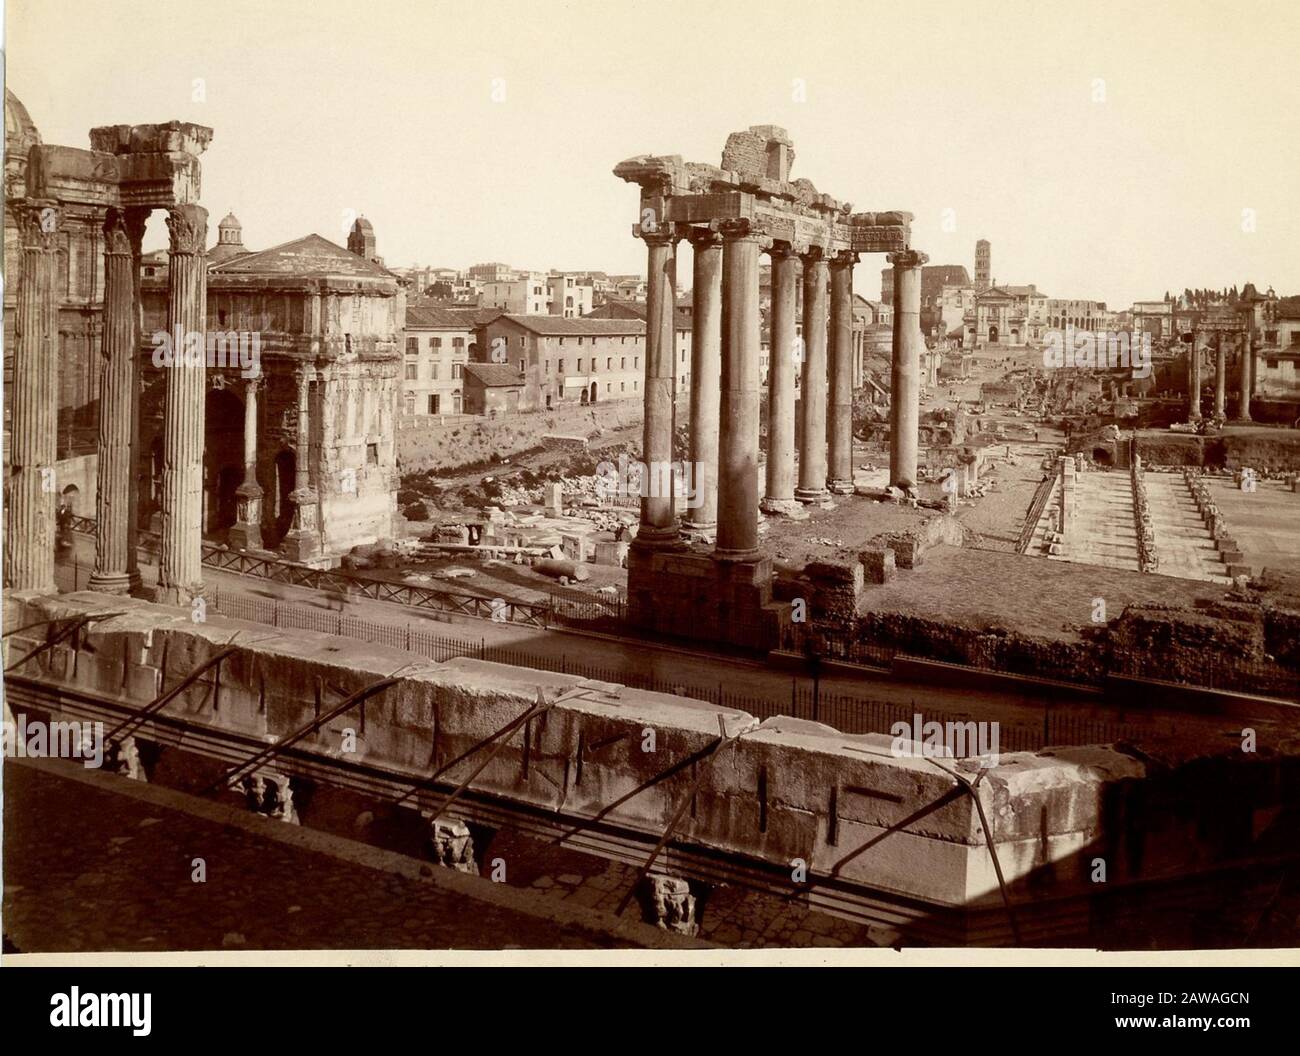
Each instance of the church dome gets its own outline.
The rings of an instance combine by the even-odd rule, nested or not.
[[[42,143],[41,137],[25,106],[11,90],[5,90],[5,179],[7,196],[19,196],[25,193],[24,181],[28,155],[31,147]]]

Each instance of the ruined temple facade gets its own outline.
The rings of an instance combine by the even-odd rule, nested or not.
[[[396,510],[396,418],[405,296],[395,275],[370,260],[314,234],[258,252],[244,250],[239,220],[228,215],[210,259],[207,274],[207,363],[202,525],[204,536],[239,549],[274,551],[288,559],[320,567],[332,565],[352,547],[393,535]],[[150,397],[164,382],[165,368],[154,364],[155,333],[166,329],[166,282],[146,279],[143,286],[144,328],[141,357],[145,412],[141,427],[141,500],[145,517],[159,511],[162,440],[159,402]],[[373,252],[374,236],[367,222],[365,233]],[[261,367],[254,375],[247,365],[254,357]]]
[[[794,147],[783,129],[765,124],[729,135],[719,166],[683,162],[679,156],[637,156],[618,164],[613,174],[641,188],[635,235],[646,243],[648,258],[642,461],[650,468],[651,483],[642,487],[640,524],[628,558],[629,619],[647,630],[676,634],[689,626],[696,637],[752,648],[771,648],[789,608],[772,599],[772,558],[759,546],[760,515],[804,517],[803,507],[853,493],[852,401],[860,376],[855,369],[852,270],[860,252],[888,252],[895,270],[893,315],[890,484],[906,495],[916,487],[920,356],[925,347],[919,324],[921,268],[929,258],[909,247],[911,213],[858,213],[802,178],[791,181]],[[699,499],[680,521],[671,480],[676,406],[673,398],[677,244],[686,239],[693,245],[690,439]],[[764,486],[759,484],[761,254],[771,259],[771,353],[768,390],[768,448]],[[795,413],[800,419],[798,462],[795,457]],[[804,351],[796,367],[796,344],[801,339]],[[796,404],[796,369],[802,377]]]

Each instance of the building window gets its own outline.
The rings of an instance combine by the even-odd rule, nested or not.
[[[620,391],[625,391],[626,386],[626,382],[620,382]]]
[[[639,357],[634,357],[634,369],[639,369]]]
[[[577,372],[580,374],[583,370],[583,360],[580,356],[577,361]],[[581,337],[578,342],[581,343]]]
[[[521,358],[518,362],[519,362],[519,373],[521,374],[525,373],[526,368],[526,364],[525,360]]]
[[[462,379],[464,366],[463,364],[452,364],[452,380]]]
[[[453,396],[453,413],[458,414],[462,414],[462,397],[459,393]]]
[[[430,349],[441,349],[441,338],[436,336],[430,338]]]
[[[465,339],[462,337],[456,337],[452,339],[452,346],[454,350],[463,350],[465,346]]]
[[[405,366],[405,380],[416,380],[418,364],[416,363],[407,363]]]
[[[607,370],[612,370],[612,357],[607,357]]]
[[[620,369],[626,369],[626,356],[622,356],[620,362]]]
[[[373,465],[377,465],[379,460],[378,453],[378,443],[367,443],[367,463]]]
[[[430,394],[428,397],[428,414],[432,415],[436,415],[440,413],[440,394]]]
[[[406,344],[406,354],[411,355],[418,354],[418,337],[407,337]]]
[[[415,394],[407,393],[404,398],[405,412],[408,415],[413,415],[415,406]]]

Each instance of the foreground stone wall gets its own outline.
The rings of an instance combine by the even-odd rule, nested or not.
[[[976,809],[949,772],[929,760],[892,755],[887,735],[848,736],[815,723],[785,718],[764,721],[698,701],[561,675],[463,659],[437,665],[398,651],[307,631],[287,635],[220,617],[202,625],[148,603],[89,594],[44,597],[10,594],[4,602],[7,628],[49,616],[125,610],[123,615],[100,621],[23,669],[29,678],[142,705],[228,643],[237,651],[222,664],[219,697],[208,682],[180,694],[167,709],[200,726],[238,733],[268,744],[301,727],[348,694],[393,674],[396,684],[298,744],[320,758],[339,758],[343,727],[357,731],[356,763],[411,782],[463,754],[536,704],[540,694],[559,703],[527,724],[470,784],[475,794],[658,837],[694,785],[694,795],[678,829],[680,841],[786,875],[801,860],[814,880],[827,877],[942,907],[998,904],[996,877]],[[1106,746],[1003,755],[978,786],[1003,871],[1013,890],[1062,895],[1095,891],[1089,879],[1096,854],[1106,856],[1111,879],[1172,875],[1241,854],[1249,836],[1298,785],[1279,779],[1279,769],[1300,746],[1272,744],[1268,756],[1197,760],[1200,777],[1192,783],[1179,767],[1163,769]],[[1227,809],[1207,766],[1238,768],[1229,796],[1233,824],[1207,827],[1204,812]],[[6,639],[7,663],[36,646],[43,630]],[[448,786],[468,777],[484,756],[471,754],[442,777]],[[948,758],[943,765],[974,777],[973,768]],[[293,775],[295,761],[277,758],[275,765]],[[709,762],[723,735],[735,739]]]

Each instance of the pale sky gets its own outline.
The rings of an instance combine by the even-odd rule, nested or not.
[[[225,212],[237,213],[249,248],[264,248],[313,232],[343,243],[345,215],[367,215],[387,264],[462,267],[496,259],[517,267],[644,272],[645,253],[629,232],[637,217],[637,189],[611,175],[617,161],[656,152],[717,165],[727,133],[765,122],[787,128],[798,154],[792,173],[860,209],[914,212],[913,244],[937,262],[972,266],[975,240],[989,238],[996,281],[1036,285],[1050,296],[1105,300],[1113,309],[1189,286],[1273,285],[1281,295],[1300,292],[1300,3],[1172,2],[839,3],[713,0],[618,2],[356,0],[6,0],[7,83],[28,108],[46,143],[86,147],[91,126],[182,119],[216,130],[203,162],[203,203],[210,212],[210,243]],[[883,255],[865,255],[855,272],[857,292],[877,298]],[[160,215],[154,215],[146,249],[166,244]],[[683,252],[681,285],[689,285],[689,253]],[[1243,210],[1253,210],[1254,231],[1243,230]]]

